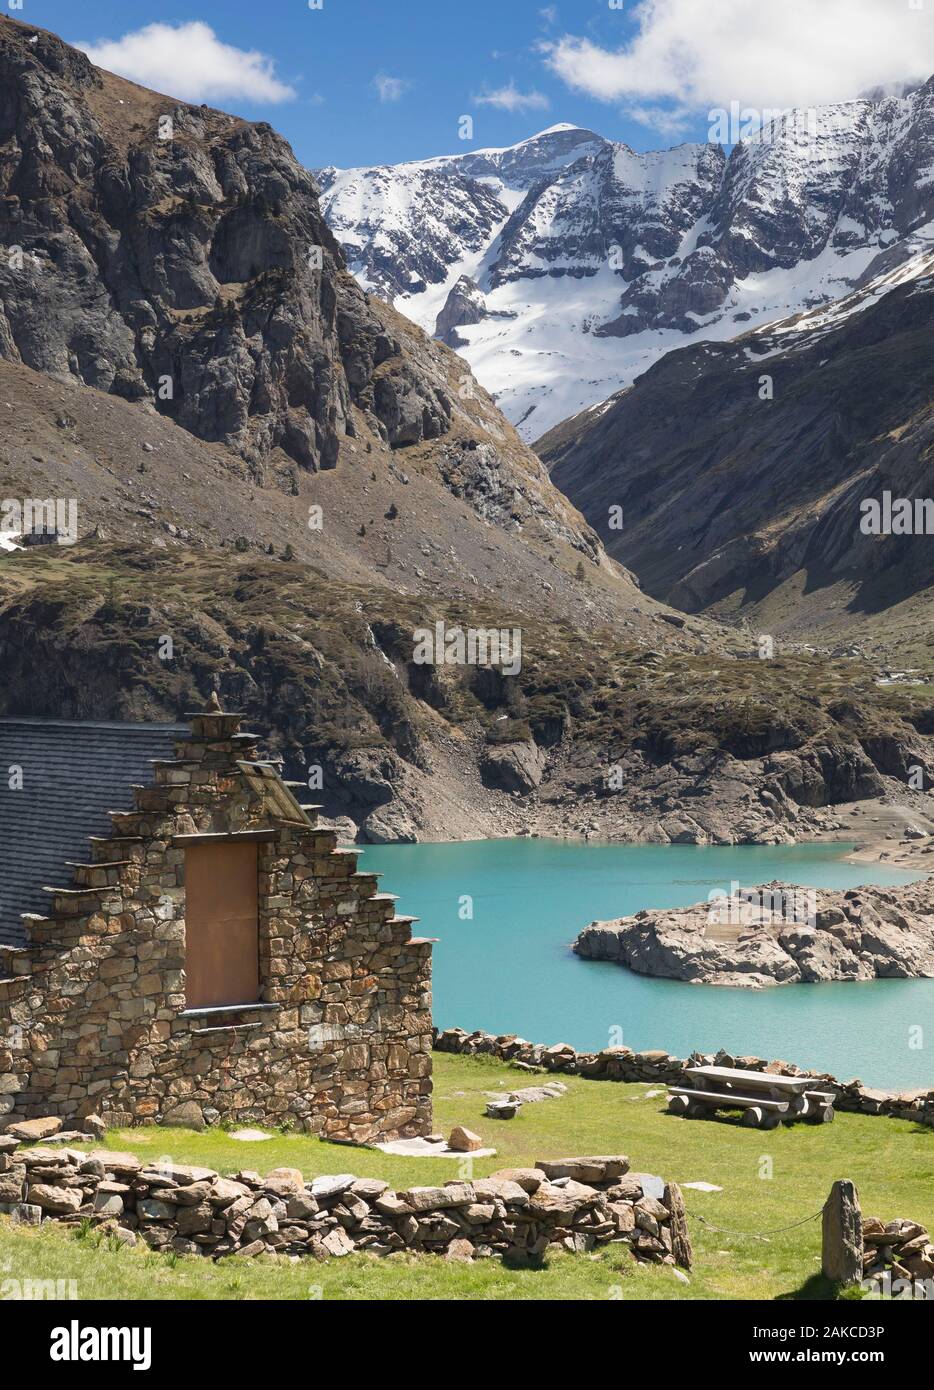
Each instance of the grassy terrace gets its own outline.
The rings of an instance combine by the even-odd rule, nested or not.
[[[683,1284],[668,1267],[636,1266],[624,1248],[616,1245],[591,1256],[553,1252],[539,1271],[512,1271],[493,1259],[467,1265],[403,1253],[383,1259],[355,1255],[326,1263],[228,1259],[218,1262],[117,1248],[105,1236],[52,1226],[16,1231],[0,1217],[0,1300],[5,1280],[76,1280],[78,1298],[245,1299],[398,1299],[719,1299],[829,1298],[834,1293],[819,1276],[820,1220],[777,1231],[818,1212],[833,1180],[850,1177],[859,1185],[864,1212],[889,1219],[904,1215],[934,1228],[934,1150],[931,1133],[906,1121],[840,1114],[832,1126],[798,1125],[765,1133],[730,1123],[680,1120],[664,1113],[664,1096],[645,1097],[651,1087],[565,1078],[569,1090],[562,1098],[526,1106],[511,1123],[483,1119],[484,1092],[529,1083],[530,1077],[492,1059],[435,1055],[436,1125],[447,1132],[458,1121],[472,1127],[497,1146],[497,1158],[474,1162],[473,1176],[561,1155],[626,1152],[635,1171],[653,1172],[682,1183],[703,1181],[723,1187],[720,1193],[685,1192],[696,1262],[690,1284]],[[265,1142],[243,1143],[216,1129],[204,1133],[150,1128],[113,1133],[109,1147],[213,1167],[229,1176],[244,1168],[264,1172],[281,1165],[298,1166],[306,1176],[342,1172],[381,1177],[400,1188],[464,1176],[455,1160],[409,1159],[331,1145],[304,1136],[278,1134]]]

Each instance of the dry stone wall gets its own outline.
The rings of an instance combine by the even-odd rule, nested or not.
[[[406,1249],[464,1260],[498,1255],[519,1263],[537,1263],[551,1244],[579,1253],[612,1242],[627,1246],[636,1260],[691,1267],[692,1251],[679,1187],[632,1173],[627,1156],[598,1156],[542,1162],[533,1168],[503,1170],[489,1177],[394,1191],[383,1180],[324,1174],[306,1183],[300,1170],[282,1167],[264,1176],[242,1171],[230,1180],[207,1168],[165,1163],[150,1167],[134,1155],[105,1150],[87,1152],[63,1146],[25,1146],[12,1137],[0,1137],[0,1211],[19,1224],[37,1224],[49,1219],[74,1224],[87,1220],[114,1232],[121,1241],[186,1255],[237,1256],[338,1257],[359,1251],[381,1256]]]
[[[165,1121],[202,1127],[221,1118],[294,1127],[326,1137],[359,1142],[427,1134],[431,1129],[431,1035],[430,942],[411,937],[412,918],[395,915],[395,898],[378,891],[378,875],[357,872],[355,853],[337,848],[335,832],[284,818],[239,764],[255,759],[257,736],[241,732],[239,715],[213,713],[194,716],[191,736],[177,745],[175,760],[154,765],[154,785],[135,788],[136,810],[113,814],[113,834],[91,842],[90,861],[73,867],[73,886],[52,891],[49,916],[26,918],[26,949],[0,948],[0,1127],[19,1117],[57,1116],[74,1122],[96,1111],[109,1126]],[[256,838],[258,858],[259,1001],[206,1012],[186,1006],[185,837],[235,834]]]
[[[441,1052],[491,1055],[517,1066],[581,1076],[588,1079],[680,1085],[691,1084],[686,1068],[701,1065],[714,1065],[812,1078],[822,1089],[836,1092],[835,1108],[842,1111],[887,1115],[934,1127],[934,1089],[925,1088],[899,1093],[866,1088],[858,1079],[841,1082],[827,1073],[809,1071],[782,1060],[771,1061],[719,1051],[715,1054],[693,1053],[684,1061],[662,1050],[635,1051],[627,1046],[614,1046],[595,1053],[578,1052],[568,1044],[538,1045],[514,1035],[495,1035],[479,1030],[469,1033],[459,1027],[434,1031],[434,1049]]]
[[[934,1241],[926,1227],[910,1219],[898,1218],[887,1222],[877,1217],[864,1217],[862,1222],[863,1250],[863,1279],[877,1285],[883,1293],[892,1281],[900,1280],[907,1284],[919,1286],[917,1295],[934,1301]]]

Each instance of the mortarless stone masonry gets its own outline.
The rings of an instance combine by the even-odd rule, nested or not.
[[[92,841],[91,863],[73,866],[73,887],[53,890],[50,916],[25,918],[26,949],[0,947],[0,1126],[18,1117],[58,1116],[74,1120],[96,1111],[110,1126],[161,1120],[195,1124],[218,1118],[292,1126],[330,1138],[358,1142],[424,1135],[431,1131],[431,1041],[430,942],[411,937],[413,918],[395,916],[393,897],[378,892],[377,875],[357,872],[355,852],[336,848],[335,832],[316,828],[269,765],[255,764],[257,736],[239,732],[240,715],[212,712],[193,716],[191,736],[176,745],[176,760],[154,765],[154,786],[134,788],[136,811],[112,814],[113,836]],[[258,848],[259,1004],[201,1011],[186,1011],[185,846],[206,835],[254,839]]]
[[[405,1250],[463,1260],[499,1255],[517,1264],[537,1264],[551,1245],[581,1253],[609,1243],[625,1246],[634,1260],[690,1268],[693,1257],[682,1196],[677,1185],[631,1172],[626,1155],[605,1155],[541,1162],[534,1168],[504,1169],[484,1179],[462,1179],[395,1192],[382,1180],[344,1175],[320,1175],[308,1183],[297,1169],[281,1168],[263,1176],[243,1171],[230,1180],[209,1169],[163,1162],[149,1166],[133,1154],[20,1144],[15,1138],[0,1137],[0,1213],[20,1224],[92,1222],[131,1246],[141,1239],[151,1248],[189,1255],[328,1259],[360,1251],[379,1256]],[[82,1134],[58,1136],[81,1141]]]
[[[707,1065],[773,1072],[779,1075],[812,1077],[822,1090],[834,1092],[836,1110],[908,1119],[934,1129],[934,1089],[925,1087],[899,1093],[887,1092],[865,1087],[858,1078],[841,1082],[828,1073],[806,1070],[783,1060],[768,1061],[750,1056],[735,1056],[722,1050],[715,1054],[695,1052],[684,1061],[661,1049],[636,1052],[627,1046],[612,1046],[595,1053],[578,1052],[566,1042],[549,1045],[535,1044],[512,1034],[496,1036],[479,1029],[470,1033],[457,1027],[435,1031],[433,1045],[436,1052],[492,1055],[517,1067],[574,1075],[593,1080],[670,1085],[693,1084],[686,1068]]]

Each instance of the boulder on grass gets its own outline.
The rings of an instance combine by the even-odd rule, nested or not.
[[[466,1238],[456,1237],[450,1241],[444,1256],[448,1261],[469,1262],[473,1260],[475,1252],[472,1242]]]
[[[822,1224],[822,1272],[827,1279],[839,1284],[855,1284],[862,1278],[864,1241],[861,1211],[858,1192],[852,1181],[840,1180],[834,1183],[823,1209]]]
[[[518,1100],[504,1099],[500,1100],[492,1100],[487,1103],[485,1114],[490,1118],[505,1120],[515,1118],[519,1111],[522,1103]]]
[[[449,1149],[458,1152],[472,1152],[483,1148],[484,1144],[482,1138],[473,1132],[461,1126],[455,1126],[451,1132],[449,1140]]]

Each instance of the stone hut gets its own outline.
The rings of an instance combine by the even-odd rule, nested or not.
[[[257,757],[257,735],[240,732],[241,716],[212,709],[190,717],[192,726],[54,725],[73,732],[59,747],[88,749],[82,730],[122,729],[124,733],[84,769],[83,794],[67,786],[68,751],[60,753],[58,786],[21,785],[3,793],[0,820],[23,817],[37,852],[4,853],[0,902],[0,1127],[18,1118],[57,1116],[74,1123],[95,1112],[113,1126],[156,1121],[196,1124],[224,1119],[294,1127],[351,1143],[423,1135],[431,1130],[431,1036],[430,941],[412,937],[413,918],[395,915],[395,898],[378,890],[377,875],[358,871],[355,851],[338,848],[334,831],[316,826],[317,807],[300,805],[272,762]],[[78,812],[93,822],[102,793],[112,788],[115,765],[139,763],[142,744],[127,731],[134,729],[175,748],[149,760],[152,781],[131,787],[133,810],[110,810],[106,833],[91,834],[87,862],[71,862],[71,887],[40,886],[49,907],[11,916],[17,898],[28,907],[50,853],[44,837],[66,846]],[[42,721],[0,721],[5,725],[22,724],[15,747],[35,746]]]

